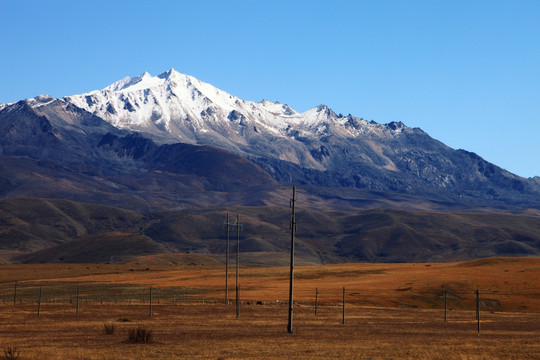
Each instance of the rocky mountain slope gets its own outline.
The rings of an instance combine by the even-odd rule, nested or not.
[[[63,100],[105,120],[117,128],[140,132],[160,143],[185,143],[217,146],[252,160],[279,181],[327,187],[351,187],[439,197],[445,200],[459,201],[467,198],[477,202],[520,205],[525,202],[537,206],[540,192],[539,182],[514,175],[465,150],[454,150],[434,139],[420,129],[408,127],[401,123],[378,124],[349,115],[336,114],[326,106],[321,105],[300,114],[287,105],[268,101],[254,102],[242,100],[197,79],[172,69],[155,77],[146,73],[134,78],[126,78],[99,91],[68,97]]]
[[[243,252],[281,254],[287,251],[286,229],[291,185],[298,185],[298,207],[303,230],[299,232],[298,255],[307,263],[354,261],[416,261],[455,260],[494,255],[538,256],[538,217],[540,206],[540,180],[518,177],[466,150],[455,150],[430,137],[424,131],[398,123],[381,124],[335,113],[323,104],[301,114],[286,105],[269,101],[255,102],[242,100],[192,77],[171,70],[155,77],[148,74],[124,79],[104,89],[59,99],[47,95],[0,106],[0,197],[4,201],[0,219],[0,260],[5,261],[88,261],[89,252],[99,261],[107,260],[98,250],[107,247],[121,260],[150,253],[174,252],[223,253],[220,231],[226,209],[240,211],[252,228],[243,245]]]

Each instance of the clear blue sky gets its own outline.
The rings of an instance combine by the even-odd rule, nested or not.
[[[324,103],[338,113],[351,114],[381,123],[400,121],[411,127],[418,127],[449,146],[475,152],[489,161],[519,175],[529,177],[540,173],[540,1],[457,0],[283,1],[203,1],[120,1],[0,0],[0,104],[44,94],[60,97],[100,89],[126,76],[135,76],[145,71],[156,75],[171,68],[196,77],[243,99],[258,101],[264,98],[289,104],[299,112]]]

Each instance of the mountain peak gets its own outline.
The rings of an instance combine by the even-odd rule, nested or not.
[[[171,69],[162,73],[156,76],[161,79],[167,80],[178,77],[178,76],[183,75],[176,70],[177,69],[171,68]]]
[[[320,104],[320,105],[316,107],[317,112],[325,111],[329,109],[328,106],[324,105],[325,104]]]
[[[316,107],[309,110],[305,113],[314,113],[317,118],[322,119],[326,119],[330,117],[337,117],[337,113],[336,115],[333,110],[328,107],[327,105],[322,104]]]
[[[153,77],[146,71],[138,76],[132,77],[126,77],[118,81],[103,89],[103,91],[120,92],[131,91],[149,88],[160,85],[164,81],[157,77]]]
[[[368,122],[357,117],[336,115],[327,105],[320,105],[299,114],[283,103],[264,100],[260,102],[243,100],[189,75],[184,75],[172,68],[155,77],[145,72],[135,77],[127,77],[103,90],[67,97],[55,102],[53,98],[39,97],[32,102],[17,105],[32,107],[31,116],[49,116],[54,125],[69,126],[69,131],[80,125],[80,134],[87,134],[90,128],[100,136],[113,128],[138,132],[160,144],[184,143],[219,147],[253,160],[273,174],[277,180],[321,186],[340,186],[392,191],[438,197],[444,200],[467,198],[472,201],[476,198],[499,202],[508,200],[509,205],[525,200],[537,207],[540,182],[527,182],[501,170],[477,157],[455,151],[421,131],[409,128],[400,122],[392,122],[386,125]],[[22,124],[31,130],[28,134],[44,132],[53,134],[52,142],[70,138],[64,130],[58,132],[62,139],[49,131],[46,122]],[[16,116],[0,106],[0,115],[18,121]],[[46,145],[50,139],[44,136],[38,139]],[[0,130],[9,129],[9,125],[3,125]],[[9,139],[17,139],[14,132]],[[76,107],[85,111],[72,111]],[[0,140],[0,153],[4,150]],[[41,145],[32,139],[33,144]]]

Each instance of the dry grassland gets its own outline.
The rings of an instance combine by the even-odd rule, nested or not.
[[[457,359],[540,359],[540,259],[487,259],[464,263],[442,264],[354,264],[296,268],[295,299],[303,303],[294,307],[293,335],[287,334],[287,305],[274,303],[287,298],[288,272],[286,268],[258,268],[240,269],[241,296],[244,300],[238,320],[235,315],[235,305],[223,305],[224,272],[222,268],[198,266],[173,267],[118,265],[5,265],[0,267],[0,320],[2,331],[0,342],[0,357],[8,346],[20,349],[20,359],[120,360],[131,359]],[[151,344],[132,344],[127,341],[128,331],[139,326],[152,330],[155,341]],[[481,330],[478,335],[472,293],[478,287],[482,295]],[[445,324],[441,292],[443,288],[450,292],[448,320]],[[36,301],[39,286],[43,286],[44,297],[39,318]],[[148,293],[149,286],[154,288],[153,317],[149,313]],[[346,287],[346,318],[342,324],[342,288]],[[75,286],[81,287],[78,315],[73,296]],[[18,283],[18,301],[13,305],[13,286],[16,279]],[[114,324],[115,332],[109,335],[105,333],[104,324]],[[314,298],[317,287],[320,304],[315,315]],[[234,279],[230,276],[230,298],[234,298]],[[254,305],[257,300],[273,303],[266,305]]]

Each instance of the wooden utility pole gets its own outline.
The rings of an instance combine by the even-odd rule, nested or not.
[[[17,283],[19,282],[15,281],[14,290],[14,297],[13,302],[14,306],[16,306],[17,292]]]
[[[225,303],[227,306],[229,302],[228,297],[228,279],[229,259],[229,224],[229,215],[227,212],[226,223],[226,271],[225,292]]]
[[[293,187],[293,196],[290,202],[290,206],[292,209],[292,214],[290,223],[291,233],[291,244],[290,267],[290,273],[289,296],[288,323],[287,329],[289,334],[293,334],[292,324],[293,322],[293,296],[294,274],[294,243],[296,226],[295,215],[295,196],[296,190],[294,185]]]
[[[236,319],[240,318],[239,317],[240,307],[239,301],[240,303],[239,292],[239,242],[240,230],[239,215],[237,214],[236,224],[237,230],[237,238],[236,259]]]

